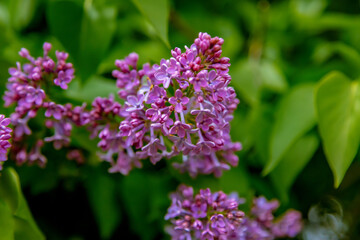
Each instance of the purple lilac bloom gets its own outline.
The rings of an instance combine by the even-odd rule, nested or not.
[[[172,203],[165,216],[165,220],[170,221],[171,225],[166,227],[166,232],[170,235],[172,240],[189,239],[214,239],[218,240],[222,239],[259,240],[271,240],[284,237],[293,238],[299,234],[303,227],[302,222],[301,213],[294,210],[290,210],[280,217],[275,219],[272,214],[278,206],[275,207],[276,200],[268,201],[263,197],[255,198],[251,211],[248,215],[239,209],[239,206],[244,203],[243,199],[239,198],[237,194],[233,194],[227,195],[221,191],[212,193],[209,189],[201,189],[199,194],[194,195],[192,188],[184,185],[180,185],[177,191],[171,194]],[[266,224],[259,218],[259,216],[267,216]],[[271,214],[271,221],[268,221]]]
[[[176,163],[174,166],[194,177],[198,174],[213,174],[220,177],[223,171],[237,165],[238,159],[234,152],[240,150],[240,143],[233,143],[230,137],[229,126],[233,113],[239,102],[233,90],[229,85],[231,77],[228,73],[230,64],[228,58],[221,56],[221,47],[224,41],[219,37],[212,38],[206,33],[200,33],[198,37],[190,47],[186,47],[183,53],[178,47],[171,51],[173,57],[169,59],[162,59],[158,65],[145,64],[142,69],[137,67],[138,56],[132,53],[123,60],[115,60],[117,69],[113,71],[113,76],[117,78],[117,85],[120,89],[118,97],[126,99],[125,109],[128,114],[121,122],[119,128],[119,134],[127,147],[132,146],[134,153],[134,159],[150,158],[153,163],[163,158],[170,158],[176,155],[182,155],[182,163]]]
[[[69,143],[72,124],[86,124],[86,114],[81,113],[85,111],[83,107],[67,108],[50,100],[45,91],[53,83],[63,89],[67,89],[68,85],[74,77],[74,73],[73,64],[66,62],[68,53],[56,51],[56,62],[48,56],[52,46],[50,43],[44,43],[43,48],[44,53],[42,57],[33,57],[27,49],[22,48],[18,54],[28,62],[22,64],[18,62],[15,68],[10,68],[9,71],[10,76],[8,80],[7,89],[3,97],[6,106],[15,105],[15,111],[10,116],[12,125],[14,126],[14,136],[11,152],[18,164],[23,164],[25,161],[31,164],[35,163],[43,167],[46,162],[46,157],[40,153],[44,141],[53,141],[56,148],[59,148]],[[29,121],[37,116],[38,112],[45,112],[45,118],[54,118],[55,120],[47,123],[46,126],[54,129],[55,135],[34,141],[27,141],[28,135],[32,135],[32,131],[28,125]]]
[[[9,140],[11,137],[10,133],[12,132],[12,129],[6,126],[10,125],[11,119],[5,117],[4,115],[0,114],[0,170],[2,170],[2,162],[6,161],[7,159],[7,151],[11,146]]]

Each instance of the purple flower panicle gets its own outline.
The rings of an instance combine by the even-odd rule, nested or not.
[[[287,211],[282,217],[275,218],[272,213],[278,208],[279,204],[277,200],[268,201],[263,197],[255,198],[250,214],[247,215],[238,208],[245,201],[234,194],[227,195],[221,191],[213,193],[209,189],[201,190],[199,194],[194,195],[192,188],[184,185],[180,185],[177,191],[171,195],[172,202],[164,219],[170,221],[172,225],[166,227],[166,231],[171,235],[171,239],[175,240],[186,239],[214,239],[265,240],[269,240],[286,237],[292,238],[298,235],[302,229],[301,213],[294,210]]]
[[[159,65],[144,64],[142,68],[137,67],[138,56],[133,52],[123,60],[117,60],[115,64],[117,69],[113,71],[113,75],[117,80],[117,85],[120,89],[119,97],[125,99],[125,110],[129,113],[120,124],[119,128],[120,134],[127,146],[131,146],[134,153],[133,159],[149,158],[154,163],[163,158],[170,158],[176,155],[182,155],[182,162],[173,165],[184,172],[188,172],[194,177],[198,174],[213,174],[218,177],[225,170],[237,165],[238,159],[235,152],[241,150],[241,144],[232,142],[230,137],[229,126],[234,111],[239,102],[232,87],[228,86],[232,77],[228,74],[230,65],[228,57],[221,57],[221,47],[224,41],[219,37],[212,38],[206,33],[200,33],[190,48],[186,47],[183,53],[178,47],[171,51],[173,57],[169,59],[162,59]]]
[[[41,154],[41,149],[45,142],[53,142],[56,149],[60,148],[64,145],[68,144],[72,127],[71,124],[77,124],[81,121],[87,121],[83,119],[74,119],[75,116],[79,117],[81,107],[70,108],[54,102],[47,96],[46,91],[51,84],[59,86],[63,89],[67,89],[69,84],[74,77],[74,71],[72,63],[67,63],[68,53],[56,51],[56,60],[53,60],[48,54],[52,47],[50,43],[44,43],[43,48],[44,53],[42,57],[36,57],[31,56],[28,50],[23,47],[18,54],[28,62],[22,64],[18,61],[15,68],[9,68],[10,76],[8,80],[7,89],[3,97],[6,106],[15,105],[15,111],[10,116],[12,125],[14,126],[14,132],[13,147],[11,153],[18,164],[22,164],[26,162],[30,164],[35,163],[43,167],[47,161],[45,156]],[[32,141],[26,141],[28,135],[33,134],[27,123],[32,119],[36,117],[38,113],[44,111],[47,119],[44,125],[54,130],[54,136],[42,139],[38,139],[33,144]],[[29,153],[26,149],[30,149]]]

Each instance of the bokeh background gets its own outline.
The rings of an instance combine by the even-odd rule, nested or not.
[[[252,196],[257,195],[280,199],[281,205],[278,215],[288,208],[300,209],[306,219],[311,206],[317,206],[318,222],[312,214],[308,223],[315,239],[316,228],[332,234],[333,239],[360,239],[360,162],[358,154],[353,160],[340,186],[335,189],[333,173],[323,149],[314,102],[314,92],[325,75],[337,70],[353,81],[360,76],[360,2],[356,0],[304,0],[276,1],[224,0],[220,1],[166,0],[136,0],[130,1],[98,0],[0,0],[0,92],[5,91],[9,68],[22,59],[18,55],[19,49],[26,46],[34,56],[42,55],[42,43],[46,41],[53,43],[53,48],[68,51],[76,70],[76,76],[69,88],[60,98],[75,104],[90,103],[97,96],[106,96],[117,93],[115,82],[111,75],[115,59],[121,59],[131,52],[138,52],[141,64],[146,62],[157,63],[162,59],[171,57],[170,48],[190,46],[200,31],[224,38],[223,55],[231,59],[231,69],[232,83],[241,101],[232,122],[232,139],[243,143],[243,150],[238,153],[240,160],[239,166],[227,172],[219,179],[209,176],[201,176],[195,179],[179,173],[171,167],[171,161],[160,161],[156,166],[146,163],[142,169],[135,169],[127,176],[107,173],[108,165],[99,161],[96,155],[96,142],[89,139],[79,130],[73,137],[74,146],[84,150],[86,161],[83,165],[65,159],[66,151],[56,151],[49,147],[46,151],[49,161],[45,169],[34,166],[16,166],[11,159],[4,166],[13,166],[18,173],[24,195],[37,225],[48,239],[168,239],[164,231],[166,209],[170,205],[169,194],[182,182],[193,186],[197,189],[208,187],[228,193],[235,191],[247,199],[246,209]],[[12,111],[0,105],[1,113],[8,114]],[[15,239],[33,239],[27,235]]]

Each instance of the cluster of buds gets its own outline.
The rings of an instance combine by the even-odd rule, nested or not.
[[[195,239],[207,239],[212,240],[216,239],[223,240],[227,239],[248,240],[270,240],[283,237],[292,238],[299,234],[302,228],[301,212],[293,210],[288,210],[282,217],[275,219],[273,212],[278,208],[279,204],[277,200],[268,201],[263,197],[255,198],[249,216],[238,209],[240,204],[244,203],[244,200],[240,198],[235,193],[228,195],[222,192],[211,193],[210,189],[200,190],[200,193],[194,196],[193,189],[184,185],[180,185],[179,190],[171,195],[172,200],[172,204],[169,208],[164,220],[170,220],[172,224],[165,229],[171,236],[172,240],[177,240],[184,239],[188,240]]]

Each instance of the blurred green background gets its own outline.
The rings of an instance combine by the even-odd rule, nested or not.
[[[89,140],[81,130],[74,134],[73,146],[84,149],[87,159],[84,166],[65,160],[65,151],[46,150],[49,161],[45,169],[34,166],[16,167],[10,159],[5,166],[13,166],[19,176],[23,193],[38,227],[48,239],[160,239],[167,238],[163,231],[165,224],[163,218],[170,203],[169,194],[181,182],[189,184],[197,189],[207,187],[228,193],[235,191],[249,200],[253,195],[264,195],[268,198],[279,198],[282,204],[279,213],[290,207],[301,210],[305,216],[312,205],[335,198],[343,207],[343,219],[348,226],[347,239],[360,239],[360,163],[358,154],[360,127],[357,90],[360,71],[360,2],[353,0],[321,0],[259,1],[241,0],[204,1],[176,0],[135,0],[131,1],[101,0],[0,0],[0,91],[4,92],[9,68],[21,60],[17,53],[24,46],[35,56],[41,55],[43,42],[50,41],[55,49],[68,51],[76,70],[76,77],[62,97],[63,101],[91,103],[96,96],[107,96],[111,93],[116,94],[115,80],[111,76],[115,59],[121,59],[131,52],[138,52],[140,65],[146,62],[157,63],[162,58],[171,58],[170,48],[190,46],[200,31],[224,38],[223,55],[231,59],[232,84],[241,101],[232,122],[232,139],[243,143],[239,166],[226,173],[219,180],[207,175],[192,179],[172,169],[170,162],[162,161],[155,166],[148,163],[141,169],[134,170],[127,176],[107,173],[108,164],[99,162],[94,149],[96,142]],[[27,235],[16,234],[15,239],[40,239],[36,233]],[[0,234],[6,227],[6,218],[3,214],[0,219]],[[0,105],[1,113],[8,114],[12,111]]]

